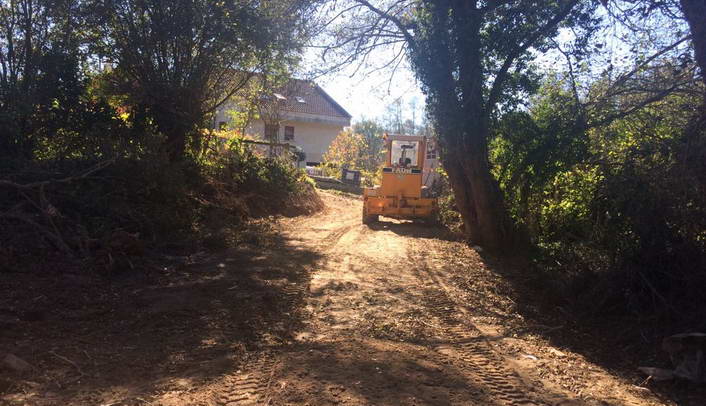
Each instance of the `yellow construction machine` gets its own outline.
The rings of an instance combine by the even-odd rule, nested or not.
[[[364,224],[370,224],[378,221],[380,215],[398,219],[423,219],[434,221],[438,218],[438,211],[437,200],[426,196],[426,188],[423,184],[424,165],[427,149],[427,137],[399,135],[385,135],[386,151],[386,162],[382,170],[382,178],[381,185],[364,189],[364,199],[362,220]]]

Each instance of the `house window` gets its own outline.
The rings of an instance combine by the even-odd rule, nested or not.
[[[285,141],[290,140],[294,140],[294,127],[292,126],[285,126],[284,133],[284,139]]]
[[[278,140],[279,126],[280,125],[274,124],[275,125],[270,124],[266,124],[265,127],[265,139],[270,140]]]
[[[436,145],[431,142],[427,144],[426,160],[427,159],[435,159],[437,158],[437,154]]]

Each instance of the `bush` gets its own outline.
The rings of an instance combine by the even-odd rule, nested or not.
[[[336,137],[323,157],[324,161],[322,168],[325,176],[340,179],[342,168],[361,171],[362,185],[369,187],[381,184],[381,167],[384,161],[382,132],[381,128],[373,127],[365,134],[356,132],[352,129],[343,130]],[[367,122],[368,126],[372,126],[371,122]]]
[[[441,223],[452,231],[461,234],[463,233],[463,221],[460,213],[456,205],[454,195],[448,180],[448,176],[442,168],[438,168],[437,171],[441,174],[440,181],[436,183],[435,190],[431,191],[432,195],[438,197],[439,210]]]
[[[210,149],[210,153],[201,157],[201,162],[215,192],[223,199],[236,199],[241,202],[235,205],[245,208],[247,216],[260,216],[272,214],[290,214],[295,215],[318,210],[323,204],[313,191],[313,182],[302,170],[295,167],[290,157],[265,158],[257,155],[244,143],[242,138],[235,137],[230,139],[224,149]]]
[[[695,316],[706,304],[700,288],[706,284],[706,135],[702,126],[690,125],[685,111],[698,111],[701,99],[679,95],[674,95],[610,124],[589,130],[581,130],[571,113],[570,100],[557,94],[565,90],[550,86],[529,112],[507,114],[500,122],[496,139],[492,143],[492,155],[498,177],[513,215],[518,222],[527,226],[538,249],[538,269],[563,290],[563,298],[590,312],[627,312],[643,316],[683,320]]]
[[[148,247],[157,248],[173,243],[186,247],[208,238],[213,245],[213,236],[236,232],[247,218],[279,214],[294,215],[316,211],[323,206],[304,173],[283,159],[265,159],[254,154],[237,139],[228,149],[203,155],[197,160],[170,161],[163,153],[144,151],[137,156],[115,156],[107,160],[93,159],[51,159],[36,161],[2,161],[1,173],[8,174],[0,185],[0,246],[15,256],[26,258],[47,258],[52,251],[73,258],[95,258],[107,253],[111,258],[122,254],[109,251],[115,235],[129,235]]]

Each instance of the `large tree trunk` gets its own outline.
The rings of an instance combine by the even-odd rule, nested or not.
[[[701,70],[702,78],[706,85],[706,0],[680,0],[682,10],[690,27],[696,60]]]
[[[706,86],[706,0],[680,0],[682,10],[690,28],[696,61],[701,71],[701,77]],[[701,133],[706,122],[706,87],[705,85],[701,108],[700,117],[696,120],[692,120],[689,132],[696,135]]]
[[[521,230],[515,228],[508,214],[504,203],[504,199],[497,182],[491,173],[486,157],[478,156],[462,156],[452,153],[446,156],[444,160],[444,167],[448,175],[458,209],[464,222],[466,235],[471,243],[485,247],[492,251],[497,251],[504,248],[514,248],[521,249],[525,239]]]
[[[166,138],[166,148],[170,161],[175,162],[182,160],[185,156],[188,141],[190,136],[197,146],[199,140],[192,138],[197,136],[196,132],[199,122],[200,113],[192,110],[191,100],[184,97],[175,97],[171,99],[165,98],[158,99],[152,103],[153,109],[153,116],[158,129]]]
[[[459,157],[449,153],[444,160],[444,167],[448,176],[450,185],[454,193],[455,203],[463,221],[465,234],[470,241],[477,241],[481,237],[477,234],[479,229],[477,220],[477,216],[473,202],[471,190]]]
[[[492,175],[488,161],[487,150],[484,145],[478,145],[462,154],[456,153],[448,153],[444,163],[456,200],[458,208],[463,218],[469,240],[473,243],[495,251],[505,248],[517,248],[523,241],[521,230],[515,229],[506,209],[503,195],[496,180]],[[485,144],[485,139],[480,142]]]
[[[434,17],[431,29],[442,29],[433,32],[434,38],[441,44],[454,44],[450,47],[437,46],[422,51],[429,53],[430,64],[423,59],[417,70],[432,90],[436,101],[431,107],[443,151],[443,165],[447,172],[457,205],[462,217],[468,239],[473,243],[494,251],[514,245],[515,239],[512,224],[506,210],[503,196],[496,180],[492,175],[488,161],[489,115],[485,108],[483,90],[486,79],[481,60],[481,36],[482,21],[481,12],[471,3],[456,0],[450,3],[432,2],[428,6]],[[457,72],[454,67],[457,63],[461,64]],[[445,29],[450,25],[454,28],[450,31]],[[449,7],[453,7],[453,13],[449,13]]]
[[[463,161],[464,171],[471,189],[474,208],[477,219],[477,236],[474,241],[479,245],[495,250],[512,246],[512,229],[510,220],[506,210],[504,199],[497,182],[491,173],[486,150],[479,148],[471,151],[469,158]]]
[[[457,207],[463,219],[467,238],[474,244],[496,251],[505,248],[515,247],[524,240],[521,232],[514,227],[506,208],[503,195],[496,180],[492,174],[488,158],[487,142],[489,134],[486,126],[477,123],[483,119],[477,115],[462,120],[460,115],[452,119],[445,120],[438,125],[443,148],[443,165],[448,175],[450,184],[453,190]],[[463,114],[458,109],[456,113]]]
[[[167,111],[163,110],[155,113],[155,121],[159,130],[166,137],[166,151],[171,162],[178,162],[185,157],[187,137],[191,127],[183,122],[184,118]]]

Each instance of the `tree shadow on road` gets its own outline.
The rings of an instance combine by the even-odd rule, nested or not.
[[[449,241],[457,241],[460,237],[454,234],[447,229],[438,225],[426,223],[420,220],[410,221],[412,220],[398,220],[383,217],[380,221],[371,223],[367,226],[372,230],[377,231],[390,231],[398,235],[412,238],[431,239],[435,239]]]
[[[292,348],[274,375],[274,387],[279,389],[276,397],[286,404],[341,404],[345,403],[388,406],[407,405],[488,405],[505,404],[493,394],[495,390],[484,383],[473,366],[464,361],[455,362],[441,354],[427,348],[393,341],[359,338],[351,340],[304,344]],[[528,403],[535,394],[523,393]],[[552,395],[545,393],[541,397],[548,397]],[[565,397],[556,394],[557,399]]]
[[[120,276],[101,277],[89,272],[0,274],[0,288],[9,294],[0,299],[0,308],[29,312],[36,317],[21,317],[0,335],[0,347],[31,363],[35,369],[23,374],[5,375],[0,381],[0,403],[16,401],[20,404],[132,404],[155,393],[192,387],[233,370],[249,352],[266,345],[279,345],[293,341],[292,333],[304,321],[303,292],[309,281],[311,267],[319,258],[317,253],[300,247],[277,233],[269,236],[265,248],[248,245],[218,253],[201,253],[160,264],[148,270],[133,271]]]

